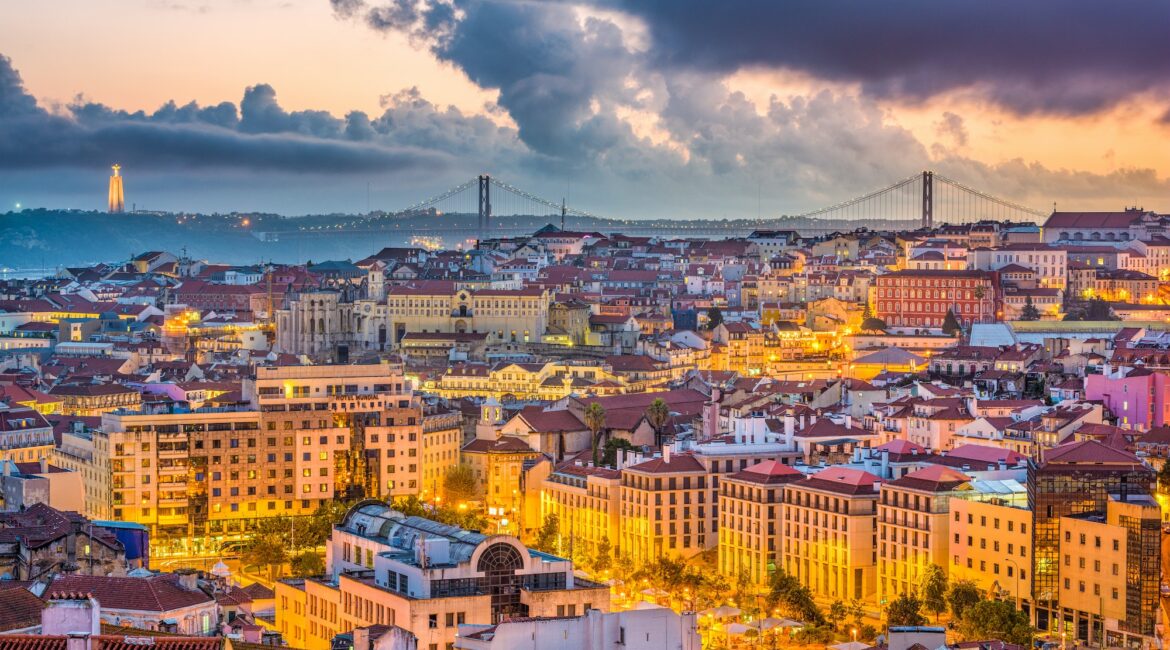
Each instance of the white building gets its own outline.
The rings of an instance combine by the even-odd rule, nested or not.
[[[534,650],[554,647],[560,650],[699,650],[701,644],[697,626],[696,614],[689,612],[678,614],[667,608],[651,606],[627,611],[607,613],[594,609],[576,617],[519,620],[504,622],[497,625],[461,625],[453,647],[465,650]]]

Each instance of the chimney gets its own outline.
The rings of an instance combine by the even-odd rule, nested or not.
[[[66,645],[71,650],[76,646],[80,650],[87,650],[89,636],[100,634],[100,605],[89,594],[77,593],[55,593],[49,595],[47,605],[41,612],[41,634],[47,636],[71,635]],[[72,639],[76,634],[77,642]]]
[[[784,416],[784,444],[787,449],[791,449],[794,441],[795,423],[795,418],[789,413]]]
[[[42,456],[40,459],[40,472],[43,474],[48,472],[48,462],[47,457]]]
[[[89,634],[78,632],[69,632],[67,635],[66,650],[90,650],[91,646],[91,639]]]
[[[665,445],[663,448],[663,459],[666,464],[671,463],[672,445]]]
[[[852,429],[852,417],[850,414],[846,414],[844,420],[844,424],[847,429]]]
[[[175,571],[175,574],[179,576],[179,586],[186,591],[196,591],[199,589],[198,584],[198,572],[194,569],[186,568]]]

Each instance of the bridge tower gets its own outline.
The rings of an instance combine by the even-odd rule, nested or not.
[[[486,233],[490,231],[491,209],[491,202],[490,193],[491,181],[490,176],[485,174],[478,177],[479,190],[478,199],[478,236],[480,240],[484,239]]]
[[[933,227],[933,172],[925,170],[922,174],[922,227],[928,229]]]

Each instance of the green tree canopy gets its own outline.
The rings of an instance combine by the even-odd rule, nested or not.
[[[952,309],[948,309],[941,328],[943,332],[949,335],[956,335],[961,332],[961,325]]]
[[[887,328],[887,324],[881,319],[874,317],[867,317],[862,322],[860,326],[861,331],[871,332],[876,331],[885,331]]]
[[[538,531],[534,539],[533,548],[546,553],[559,554],[560,552],[558,545],[560,533],[559,524],[559,516],[554,513],[546,517],[541,527]]]
[[[1030,295],[1026,297],[1025,304],[1021,311],[1020,320],[1025,321],[1036,321],[1040,319],[1041,315],[1039,309],[1034,304],[1031,296]]]
[[[659,448],[662,444],[662,432],[670,418],[670,411],[668,406],[665,401],[660,398],[657,398],[648,405],[645,414],[647,421],[654,431],[655,439],[655,446]]]
[[[283,540],[279,536],[273,535],[255,536],[244,552],[242,559],[245,566],[252,565],[267,569],[270,579],[275,579],[277,570],[287,559],[286,547]]]
[[[921,608],[921,601],[915,596],[904,592],[888,604],[886,612],[887,624],[893,626],[917,626],[925,624],[926,620],[920,612]]]
[[[448,503],[457,504],[461,502],[474,501],[480,497],[480,485],[471,466],[464,464],[459,464],[448,469],[443,479],[443,492]]]
[[[818,625],[825,623],[824,615],[816,604],[810,589],[804,585],[795,577],[779,569],[773,574],[768,593],[769,607],[779,608],[787,616],[798,619],[807,624]]]
[[[947,610],[947,601],[948,583],[945,571],[939,565],[932,564],[927,566],[921,579],[921,591],[920,596],[923,609],[935,615],[936,622],[939,615]]]
[[[589,404],[584,411],[584,423],[591,433],[592,453],[592,461],[595,467],[599,465],[600,457],[599,453],[600,443],[600,439],[606,423],[606,413],[603,407],[596,401]]]
[[[721,324],[723,323],[723,316],[720,308],[716,306],[712,306],[706,310],[707,323],[706,326],[708,330],[713,330]]]
[[[325,564],[323,559],[320,554],[314,551],[305,551],[293,557],[290,562],[290,567],[292,575],[296,577],[310,577],[323,575],[325,572]]]
[[[1027,615],[1016,609],[1011,602],[997,600],[983,600],[968,608],[957,624],[957,630],[967,641],[995,639],[1024,646],[1030,646],[1035,631],[1031,626]]]
[[[951,584],[947,595],[947,599],[952,615],[957,619],[962,618],[967,609],[983,600],[983,595],[976,583],[970,580],[958,580]]]
[[[627,440],[623,438],[610,438],[605,443],[602,454],[601,465],[609,467],[615,467],[617,462],[617,455],[619,450],[634,451],[638,451],[637,447]]]

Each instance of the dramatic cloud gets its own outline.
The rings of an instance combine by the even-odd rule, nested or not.
[[[247,89],[238,117],[236,107],[229,103],[207,107],[169,102],[154,113],[129,113],[81,100],[67,107],[64,113],[56,114],[41,108],[25,90],[20,77],[7,57],[0,56],[0,168],[13,170],[41,167],[104,167],[114,160],[143,169],[243,168],[249,171],[311,173],[387,172],[443,168],[450,159],[431,148],[387,145],[372,137],[355,142],[342,137],[343,122],[321,111],[286,112],[276,103],[274,90],[265,84]]]
[[[853,0],[819,0],[815,2],[759,2],[752,0],[726,0],[715,7],[705,0],[600,0],[602,5],[640,18],[651,32],[653,64],[661,68],[696,68],[725,73],[753,66],[801,71],[819,79],[860,84],[866,92],[879,97],[920,100],[958,89],[971,89],[1018,113],[1077,114],[1101,110],[1131,96],[1153,90],[1165,94],[1170,88],[1170,39],[1165,38],[1170,21],[1170,4],[1160,0],[1137,0],[1120,5],[1096,0],[1070,0],[1060,3],[987,0],[868,2]]]

